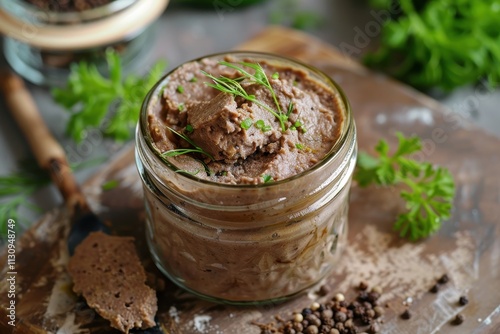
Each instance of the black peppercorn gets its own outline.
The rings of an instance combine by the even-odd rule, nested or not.
[[[463,323],[465,319],[465,317],[461,314],[457,314],[455,318],[453,319],[452,323],[455,325],[459,325]]]
[[[438,283],[441,284],[446,284],[449,280],[449,278],[447,274],[443,274],[438,280]]]
[[[401,314],[401,318],[405,320],[407,320],[411,318],[412,316],[412,315],[408,309],[406,310]]]
[[[313,311],[309,308],[304,308],[301,313],[303,313],[301,314],[305,317],[304,318],[308,315],[313,313]]]

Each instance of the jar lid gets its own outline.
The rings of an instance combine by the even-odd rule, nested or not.
[[[0,32],[9,37],[38,48],[57,51],[91,48],[115,43],[132,35],[145,28],[160,16],[168,4],[169,0],[137,0],[134,4],[114,14],[101,19],[83,23],[64,25],[51,25],[35,23],[29,23],[22,19],[11,15],[4,10],[0,8]]]

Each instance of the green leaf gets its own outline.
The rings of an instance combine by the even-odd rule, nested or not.
[[[500,54],[498,20],[500,13],[498,0],[469,1],[461,0],[457,1],[439,0],[420,1],[400,0],[394,2],[383,0],[368,0],[374,6],[383,6],[390,12],[395,4],[403,8],[398,15],[392,15],[391,19],[385,21],[382,27],[382,37],[379,49],[374,52],[368,52],[364,60],[367,65],[380,69],[420,89],[438,88],[447,91],[465,85],[477,82],[485,78],[489,81],[490,88],[498,86],[500,75],[500,67],[490,65],[500,62]]]
[[[66,109],[70,115],[70,119],[66,127],[66,133],[77,142],[81,142],[85,137],[87,130],[98,128],[107,136],[118,141],[124,141],[129,139],[137,122],[141,104],[147,93],[160,77],[165,67],[165,61],[160,61],[155,64],[147,75],[140,77],[131,75],[123,77],[121,61],[119,56],[115,51],[109,50],[105,53],[108,67],[109,78],[103,77],[94,64],[83,62],[72,64],[70,73],[66,87],[53,89],[52,94],[54,100]],[[104,119],[108,119],[107,126],[102,126]]]
[[[267,174],[263,175],[262,176],[264,183],[267,183],[272,181],[273,179],[271,175]]]
[[[252,119],[248,118],[247,118],[240,123],[241,128],[247,130],[251,127],[253,123]]]
[[[417,240],[429,236],[440,228],[442,222],[450,217],[455,190],[453,178],[450,172],[442,167],[434,167],[431,163],[414,161],[410,156],[420,150],[422,146],[419,137],[406,137],[400,133],[396,133],[399,142],[396,151],[391,155],[388,143],[384,140],[380,140],[375,147],[376,157],[361,152],[358,156],[354,178],[362,188],[372,184],[383,186],[398,185],[402,184],[406,188],[399,194],[405,202],[407,211],[399,215],[394,225],[394,229],[398,231],[402,237],[407,237],[411,240]]]
[[[109,180],[101,185],[102,190],[106,191],[111,190],[115,188],[120,184],[118,180]]]

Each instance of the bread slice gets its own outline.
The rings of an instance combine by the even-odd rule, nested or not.
[[[134,238],[113,236],[107,235],[101,232],[93,232],[77,247],[68,265],[68,271],[74,282],[73,291],[86,299],[88,305],[104,318],[110,321],[111,326],[127,334],[131,328],[137,328],[146,329],[155,325],[154,317],[157,310],[157,300],[155,291],[146,285],[146,275],[135,249]]]

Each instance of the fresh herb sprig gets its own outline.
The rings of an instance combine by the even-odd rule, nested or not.
[[[276,25],[278,24],[286,26],[290,26],[296,29],[303,30],[314,30],[319,28],[327,22],[325,16],[317,12],[308,10],[305,6],[300,5],[301,2],[297,0],[280,0],[273,2],[275,5],[270,13],[269,18],[270,23]]]
[[[176,135],[184,140],[189,143],[192,147],[190,148],[186,148],[172,149],[162,153],[163,156],[168,157],[173,157],[182,155],[190,153],[199,153],[204,155],[208,157],[212,160],[214,160],[213,156],[207,152],[205,151],[200,147],[186,135],[179,132],[170,127],[167,126],[168,129]]]
[[[380,45],[377,51],[368,53],[364,60],[367,65],[380,69],[397,78],[417,88],[425,90],[435,88],[449,91],[464,85],[474,83],[486,77],[489,87],[497,87],[500,83],[500,67],[492,65],[500,63],[500,30],[498,26],[500,11],[498,0],[469,1],[465,0],[450,1],[446,0],[428,0],[424,1],[408,0],[368,0],[372,6],[393,12],[398,12],[383,24]]]
[[[19,163],[18,170],[7,175],[0,176],[0,241],[6,234],[7,223],[8,219],[12,219],[16,221],[16,226],[21,228],[27,220],[21,213],[26,209],[32,212],[40,212],[40,208],[29,199],[35,192],[49,185],[51,181],[49,174],[38,166],[35,160],[31,159],[23,160]],[[90,160],[71,166],[74,171],[102,163],[105,159],[103,156],[95,159]]]
[[[109,118],[107,125],[101,129],[106,136],[118,141],[123,141],[129,139],[131,135],[131,130],[137,123],[140,107],[145,96],[149,90],[160,77],[166,65],[164,61],[159,61],[154,65],[146,76],[142,77],[131,75],[123,77],[121,60],[116,52],[110,50],[106,52],[106,57],[109,74],[109,78],[103,77],[95,65],[82,62],[72,65],[67,86],[63,88],[57,88],[52,91],[53,99],[65,108],[71,114],[70,119],[66,127],[66,132],[77,142],[82,142],[88,130],[101,127],[105,119]]]
[[[374,184],[384,186],[389,186],[401,184],[406,186],[407,190],[401,191],[401,196],[406,202],[406,207],[408,211],[399,215],[393,229],[399,231],[401,237],[409,237],[412,241],[427,237],[438,230],[444,220],[450,218],[455,189],[454,181],[451,174],[446,168],[436,167],[426,162],[419,162],[411,158],[411,155],[421,150],[422,146],[419,137],[406,137],[400,133],[396,133],[400,144],[396,150],[391,156],[388,143],[384,140],[380,140],[374,149],[377,153],[377,157],[361,152],[358,157],[356,171],[354,177],[360,186],[364,187]]]
[[[38,167],[35,161],[31,160],[25,160],[20,163],[19,170],[8,175],[0,176],[0,233],[2,237],[6,235],[7,221],[13,219],[18,227],[22,226],[23,217],[19,214],[21,207],[32,211],[39,211],[39,208],[29,200],[29,196],[38,190],[51,183],[51,180],[47,173]]]
[[[256,63],[242,62],[238,63],[239,65],[224,61],[220,61],[219,64],[236,70],[242,76],[238,78],[234,79],[222,76],[216,77],[204,71],[201,72],[213,81],[213,83],[205,83],[209,86],[220,91],[241,97],[258,105],[271,113],[279,122],[282,132],[286,131],[286,127],[285,123],[288,119],[288,113],[283,113],[275,92],[270,83],[264,70],[260,64]],[[270,93],[275,104],[276,110],[258,100],[254,95],[247,93],[240,83],[244,80],[248,80],[249,82],[256,83],[265,87]],[[254,70],[254,74],[250,73],[242,67],[247,67]]]

